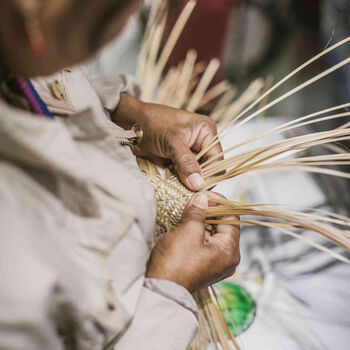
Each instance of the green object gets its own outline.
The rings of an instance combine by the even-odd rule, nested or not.
[[[242,333],[253,323],[256,313],[256,304],[248,292],[242,287],[229,281],[224,281],[217,284],[216,287],[218,294],[220,305],[218,306],[222,309],[225,319],[229,326],[231,332],[236,336]]]

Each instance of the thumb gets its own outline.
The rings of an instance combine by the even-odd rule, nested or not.
[[[191,151],[188,146],[183,143],[179,142],[173,146],[172,153],[170,157],[174,164],[175,164],[175,168],[179,176],[186,187],[193,191],[200,191],[204,184],[204,180],[201,174],[201,170],[199,165],[194,155]]]
[[[187,205],[182,215],[182,222],[191,221],[195,221],[203,223],[206,217],[208,206],[208,198],[206,194],[206,193],[201,192],[194,195]]]

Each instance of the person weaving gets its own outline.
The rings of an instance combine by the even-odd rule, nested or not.
[[[153,190],[138,168],[132,151],[120,142],[134,125],[142,125],[143,137],[139,146],[145,156],[172,161],[182,182],[193,191],[199,191],[203,183],[195,154],[207,145],[216,132],[215,127],[206,117],[139,101],[137,84],[128,76],[89,79],[78,69],[65,69],[83,61],[120,33],[128,18],[138,7],[138,1],[114,0],[15,0],[0,2],[0,66],[1,82],[0,105],[0,279],[0,348],[33,350],[48,349],[115,349],[119,350],[168,349],[184,350],[188,347],[197,331],[197,307],[190,293],[233,274],[239,260],[239,227],[221,224],[211,233],[204,223],[208,202],[206,194],[199,192],[187,205],[180,225],[167,233],[151,251],[156,207]],[[45,81],[55,82],[68,80],[62,92],[62,99],[55,98]],[[34,79],[48,74],[52,78]],[[222,151],[219,145],[212,154]]]

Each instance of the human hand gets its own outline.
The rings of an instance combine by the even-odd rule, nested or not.
[[[213,235],[207,230],[204,222],[208,206],[208,199],[205,193],[200,192],[191,199],[184,211],[180,225],[166,233],[154,248],[148,262],[147,268],[146,277],[169,280],[181,285],[191,292],[193,292],[217,282],[232,275],[240,261],[239,240],[239,227],[231,225],[218,225]],[[227,220],[237,220],[237,217],[228,217]]]
[[[217,134],[215,123],[206,116],[156,104],[144,103],[124,93],[121,96],[119,105],[113,117],[113,121],[117,124],[125,128],[129,128],[134,124],[139,124],[143,127],[144,135],[141,147],[142,151],[152,158],[155,156],[165,159],[169,159],[174,163],[176,172],[184,184],[192,191],[198,191],[202,189],[204,182],[196,156],[202,149],[206,148]],[[204,161],[213,156],[223,151],[219,142],[207,152],[203,159]],[[221,160],[221,157],[215,161]]]

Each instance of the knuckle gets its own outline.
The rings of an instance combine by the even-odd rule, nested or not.
[[[212,121],[212,119],[208,118],[207,119],[205,122],[204,126],[207,131],[207,132],[214,133],[212,132],[216,131],[216,127],[215,122]]]
[[[171,147],[174,152],[179,149],[179,148],[182,144],[183,137],[182,133],[179,132],[175,130],[171,130],[173,131],[168,131],[165,133],[165,137],[164,137],[168,143]]]
[[[235,267],[239,265],[241,258],[240,252],[238,247],[239,246],[235,245],[228,248],[226,252],[226,266],[229,268]]]
[[[217,132],[217,126],[215,122],[211,119],[209,119],[209,125],[213,133],[216,134]]]
[[[175,160],[175,169],[179,174],[180,172],[180,176],[188,176],[193,173],[200,171],[197,169],[197,165],[196,163],[190,155],[180,154],[177,158],[173,159]]]
[[[225,273],[225,278],[231,277],[236,272],[236,268],[234,267],[231,268],[226,270]]]
[[[220,265],[223,272],[227,271],[232,274],[237,266],[239,265],[241,258],[239,246],[236,240],[228,237],[227,240],[221,247],[217,247],[216,256],[217,261],[220,262]]]
[[[230,235],[237,245],[237,240],[239,239],[240,235],[240,226],[238,225],[229,225],[230,229]],[[239,216],[233,216],[229,218],[232,220],[237,221],[241,220]]]
[[[182,164],[183,166],[188,167],[193,165],[193,159],[190,155],[186,154],[182,154],[179,159],[179,160]]]
[[[207,133],[210,132],[212,132],[213,128],[212,119],[205,116],[200,116],[202,117],[198,120],[198,124],[196,125],[200,126],[201,130]]]
[[[205,117],[204,122],[205,120],[206,124],[212,128],[212,127],[216,127],[216,124],[214,120],[209,117]]]
[[[241,261],[241,255],[239,250],[238,248],[233,257],[233,261],[232,262],[235,267],[239,265]]]
[[[227,249],[222,256],[223,261],[223,265],[225,269],[225,270],[231,267],[232,267],[233,263],[232,265],[232,255]]]
[[[238,247],[237,237],[235,235],[229,234],[231,235],[227,235],[227,240],[226,247],[229,254],[231,254],[236,251],[237,245]]]
[[[231,243],[229,247],[228,248],[230,256],[232,257],[235,253],[237,249],[237,245],[234,239],[231,238]]]
[[[240,236],[240,228],[237,226],[232,226],[231,230],[231,234],[230,236],[233,242],[231,243],[237,245],[238,245]]]
[[[171,146],[175,147],[175,145],[177,138],[177,132],[173,130],[165,130],[164,132],[163,130],[162,139],[163,139]]]

